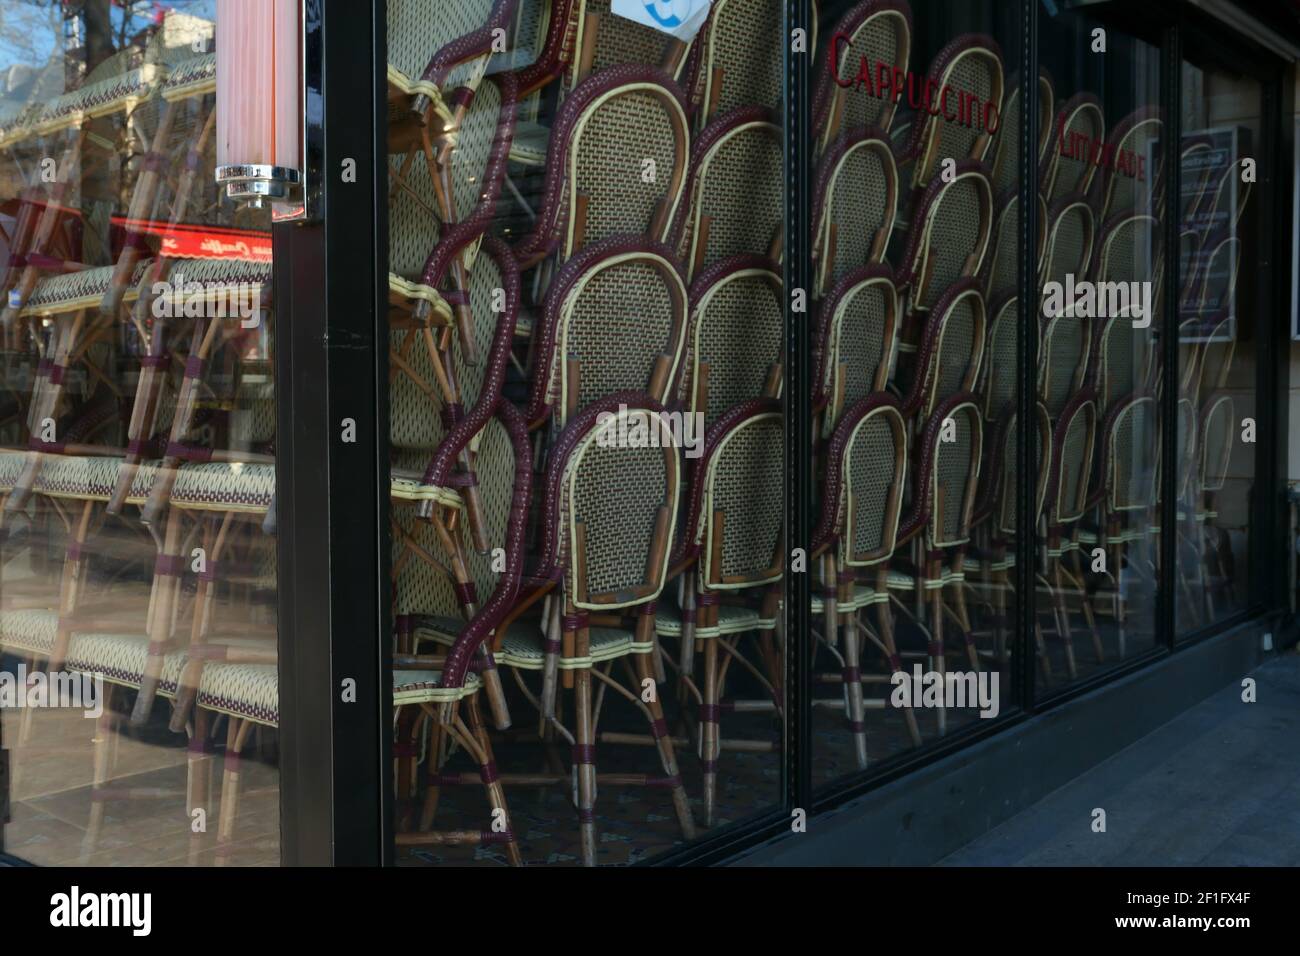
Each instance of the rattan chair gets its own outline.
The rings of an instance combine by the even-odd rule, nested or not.
[[[666,579],[680,495],[680,459],[661,405],[643,393],[621,392],[596,401],[573,417],[550,449],[542,500],[539,555],[527,603],[546,593],[545,633],[528,628],[496,633],[497,662],[516,670],[541,672],[541,689],[523,689],[538,709],[543,740],[567,739],[573,745],[573,774],[529,775],[521,783],[575,785],[584,865],[596,864],[598,836],[594,809],[598,782],[668,788],[684,838],[693,839],[695,826],[664,717],[659,692],[645,693],[655,683],[655,608]],[[645,743],[616,733],[597,733],[596,720],[608,690],[632,703],[647,720],[666,777],[631,774],[597,775],[595,759],[596,741]],[[571,729],[562,722],[556,700],[560,686],[573,690]],[[622,660],[632,682],[625,686],[610,674],[617,660]],[[646,441],[621,441],[640,432]]]
[[[780,396],[783,379],[783,308],[782,279],[774,264],[762,256],[741,255],[723,260],[700,273],[690,287],[690,310],[677,399],[688,412],[703,415],[705,434],[727,409],[750,399]]]
[[[913,33],[911,8],[905,0],[863,0],[843,15],[830,33],[816,69],[817,83],[812,106],[812,129],[818,154],[824,152],[845,129],[874,128],[889,134],[897,108],[897,100],[892,96],[878,96],[874,86],[857,82],[863,61],[873,66],[878,62],[889,64],[893,76],[906,75],[909,67]]]
[[[1150,529],[1156,520],[1158,439],[1159,433],[1157,399],[1148,392],[1134,392],[1113,403],[1107,412],[1101,431],[1099,490],[1102,517],[1096,534],[1080,529],[1079,540],[1087,548],[1102,547],[1109,556],[1105,576],[1110,582],[1114,616],[1117,627],[1118,653],[1122,660],[1127,654],[1127,596],[1126,575],[1148,578],[1154,563],[1151,558],[1134,552],[1139,545],[1151,541]]]
[[[989,245],[993,220],[993,202],[990,184],[982,165],[972,159],[957,163],[952,182],[935,177],[916,205],[897,279],[899,289],[907,294],[908,314],[931,310],[951,285],[960,279],[978,275]],[[918,325],[912,320],[912,335],[903,338],[914,343]]]
[[[1233,447],[1239,427],[1235,401],[1231,395],[1223,392],[1214,392],[1204,403],[1200,412],[1200,432],[1198,444],[1198,470],[1194,504],[1196,521],[1203,529],[1203,549],[1210,574],[1210,581],[1205,593],[1209,618],[1216,619],[1215,597],[1220,594],[1230,605],[1235,604],[1234,567],[1232,551],[1227,532],[1217,525],[1218,514],[1216,497],[1226,484]]]
[[[1077,94],[1060,107],[1054,122],[1052,136],[1046,156],[1040,164],[1040,191],[1050,205],[1072,194],[1087,195],[1099,167],[1092,161],[1093,150],[1103,141],[1105,134],[1105,123],[1099,100],[1092,93],[1083,92]]]
[[[907,472],[906,427],[896,398],[879,391],[855,403],[843,415],[828,446],[820,519],[811,540],[810,557],[816,562],[821,577],[812,597],[811,614],[823,624],[814,653],[824,650],[835,658],[840,667],[836,675],[823,675],[820,680],[829,683],[838,678],[843,692],[840,700],[820,701],[814,705],[843,707],[854,740],[855,758],[860,769],[868,764],[865,709],[874,704],[864,696],[862,684],[874,675],[862,675],[859,625],[866,639],[878,648],[891,676],[902,670],[889,603],[890,563],[898,537]],[[913,746],[920,744],[921,738],[915,715],[909,706],[903,713]],[[868,607],[876,610],[876,627],[873,631],[859,618]]]
[[[998,419],[1007,405],[1016,403],[1020,386],[1018,372],[1019,334],[1041,335],[1041,330],[1034,324],[1022,325],[1020,319],[1019,298],[1013,294],[1003,296],[990,305],[981,371],[974,391],[983,398],[983,410],[986,422],[992,422]]]
[[[115,322],[105,320],[97,309],[113,283],[114,267],[106,266],[39,279],[15,319],[37,344],[39,359],[27,407],[26,429],[29,450],[24,465],[4,503],[10,515],[26,507],[46,455],[100,455],[100,449],[86,440],[70,443],[67,431],[98,393],[119,393],[108,364],[112,359],[111,342],[119,330]],[[137,264],[137,275],[145,271],[146,263]]]
[[[916,356],[915,373],[902,407],[903,414],[917,435],[927,428],[936,408],[952,396],[972,391],[978,382],[983,361],[986,340],[987,312],[979,282],[971,277],[951,284],[926,318]]]
[[[656,634],[679,641],[681,682],[698,706],[706,828],[715,825],[718,762],[722,748],[721,716],[728,672],[733,664],[749,673],[767,693],[767,700],[753,703],[781,711],[782,654],[774,638],[784,560],[782,490],[784,485],[783,424],[779,403],[774,399],[753,399],[736,405],[723,414],[708,433],[708,440],[690,473],[680,543],[669,564],[683,570],[681,599],[677,607],[663,602],[656,610]],[[740,637],[753,631],[759,634],[759,661],[755,664],[741,652]],[[731,744],[739,749],[776,751],[777,745],[770,740]],[[692,657],[702,651],[703,671],[700,685],[694,680]],[[759,588],[760,596],[748,597]]]
[[[1134,157],[1149,160],[1151,165],[1145,170],[1144,179],[1139,179],[1135,170],[1131,173],[1109,166],[1103,173],[1101,220],[1106,222],[1116,215],[1154,213],[1154,198],[1159,194],[1158,187],[1162,180],[1162,169],[1152,147],[1164,140],[1164,124],[1159,107],[1148,106],[1139,108],[1119,122],[1110,132],[1107,143],[1114,146],[1114,155],[1118,155],[1121,150]],[[1145,188],[1138,186],[1145,180]]]
[[[668,243],[684,192],[689,152],[689,127],[683,93],[667,75],[651,67],[624,65],[609,67],[587,78],[567,97],[556,116],[549,140],[546,183],[534,233],[514,249],[522,267],[527,268],[554,254],[562,264],[586,244],[618,234],[640,235]]]
[[[883,262],[893,229],[898,205],[898,173],[890,144],[879,131],[856,129],[845,133],[823,154],[816,176],[812,222],[815,236],[813,254],[818,296],[825,295],[833,285],[848,273],[868,264]]]
[[[158,91],[169,61],[191,53],[163,46],[160,34],[142,50],[135,44],[107,58],[87,75],[79,87],[26,114],[23,126],[12,137],[40,137],[45,157],[60,155],[53,180],[44,187],[45,163],[41,161],[15,219],[15,225],[9,241],[10,263],[0,288],[3,301],[0,321],[13,346],[16,323],[42,276],[55,276],[84,268],[83,262],[103,261],[109,255],[106,249],[82,249],[76,262],[75,224],[82,216],[78,184],[95,170],[83,167],[85,145],[92,132],[92,121],[110,119],[133,149],[147,157],[138,170],[143,195],[149,193],[148,182],[156,177],[158,160],[150,161],[151,147],[167,137],[172,120],[170,111],[164,108],[160,115]],[[94,240],[94,230],[83,230],[83,243]],[[93,133],[97,138],[105,135],[102,129]]]
[[[689,306],[686,283],[675,258],[665,245],[636,236],[615,236],[586,247],[560,270],[547,293],[541,333],[536,337],[527,418],[534,429],[550,419],[558,432],[576,413],[607,394],[631,389],[648,392],[657,402],[670,399],[683,356]]]
[[[914,159],[911,182],[913,198],[918,198],[940,174],[944,160],[983,162],[999,125],[994,112],[1002,108],[1004,97],[1004,74],[1001,50],[993,37],[981,34],[966,34],[955,38],[935,56],[927,76],[934,84],[923,92],[921,99],[929,99],[931,89],[936,89],[936,112],[931,112],[929,102],[918,113],[922,120],[913,124],[913,135],[908,151]],[[941,91],[961,90],[958,103],[949,115],[950,100]],[[909,87],[909,103],[914,99]]]
[[[552,128],[538,121],[540,95],[554,82],[555,98],[561,103],[592,73],[610,66],[640,65],[659,69],[676,80],[685,80],[688,51],[696,48],[640,24],[612,15],[609,0],[549,0],[544,16],[544,27],[532,42],[533,60],[516,72],[521,100],[528,112],[520,120],[510,159],[525,166],[541,166],[546,163]]]
[[[830,440],[846,410],[874,393],[883,392],[890,379],[897,353],[898,319],[898,296],[887,264],[858,267],[838,281],[821,303],[815,350],[817,362],[815,377],[814,415],[821,415],[819,437]]]
[[[1017,414],[1013,404],[1003,404],[1001,415],[995,418],[980,475],[980,490],[972,519],[972,536],[977,543],[964,567],[978,577],[978,585],[992,609],[990,631],[973,631],[976,638],[991,634],[994,648],[987,654],[1001,666],[1009,663],[1009,639],[1015,629],[1008,617],[1008,598],[1015,593],[1011,573],[1017,562],[1016,542],[1019,534],[1018,515],[1018,494],[1019,480]],[[1052,430],[1045,407],[1038,401],[1035,416],[1038,432],[1035,445],[1036,460],[1033,513],[1030,534],[1035,533],[1044,507],[1051,468]],[[1041,660],[1047,660],[1041,631],[1038,627],[1035,634]],[[1039,587],[1046,582],[1036,573]]]
[[[919,439],[913,481],[911,512],[898,532],[897,545],[912,543],[912,566],[909,572],[897,567],[887,579],[889,589],[912,593],[917,611],[914,623],[928,634],[927,652],[930,670],[945,673],[947,651],[944,644],[945,614],[957,623],[971,668],[981,670],[981,657],[975,641],[965,595],[965,562],[983,452],[983,419],[976,394],[960,391],[937,404]],[[947,708],[940,706],[936,714],[939,735],[947,733]]]
[[[1078,523],[1086,512],[1096,430],[1096,407],[1093,394],[1085,389],[1077,392],[1068,400],[1054,421],[1044,532],[1042,536],[1042,581],[1049,597],[1055,632],[1062,642],[1068,675],[1072,680],[1078,673],[1073,643],[1073,631],[1066,596],[1067,584],[1078,597],[1091,631],[1098,660],[1102,660],[1103,653],[1083,581],[1066,569],[1064,557],[1079,550]],[[1040,622],[1035,618],[1036,635],[1044,676],[1050,679],[1052,670],[1041,635]]]
[[[693,41],[685,70],[686,84],[696,129],[701,131],[720,114],[739,107],[756,106],[779,112],[782,99],[782,9],[779,0],[717,0],[712,5],[707,19]],[[817,13],[814,7],[810,49],[817,49]]]
[[[1004,101],[1000,110],[998,127],[994,134],[990,165],[990,177],[997,195],[1008,194],[1018,189],[1020,170],[1018,149],[1022,126],[1024,122],[1020,101],[1020,75],[1012,73],[1006,80]],[[1054,92],[1050,76],[1044,71],[1040,71],[1037,93],[1039,144],[1038,155],[1040,162],[1052,138],[1052,121],[1054,114]]]
[[[694,278],[706,267],[731,256],[743,254],[764,255],[779,263],[783,244],[784,168],[780,129],[769,110],[762,107],[741,107],[721,115],[700,134],[693,146],[687,185],[674,230],[676,250],[688,269],[688,278]]]

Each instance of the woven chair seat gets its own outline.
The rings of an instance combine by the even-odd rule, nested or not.
[[[203,667],[198,690],[197,705],[206,709],[274,727],[278,725],[278,681],[277,666],[272,664],[257,664],[210,662]]]
[[[1149,529],[1137,528],[1123,529],[1119,534],[1099,536],[1097,532],[1089,529],[1080,529],[1077,537],[1080,544],[1089,547],[1097,545],[1101,539],[1107,545],[1124,544],[1145,539],[1150,533]]]
[[[101,674],[106,682],[137,689],[142,683],[148,657],[149,639],[142,635],[103,633],[73,634],[69,644],[66,665],[67,669],[93,674]],[[157,693],[164,697],[174,697],[185,660],[185,653],[175,652],[164,656]]]
[[[393,700],[394,706],[422,703],[447,703],[459,701],[477,692],[480,687],[480,681],[476,674],[470,673],[466,675],[464,686],[452,688],[440,687],[442,672],[432,670],[420,671],[394,670],[393,675]]]
[[[112,285],[115,266],[104,266],[41,278],[23,304],[21,314],[25,316],[59,314],[82,310],[97,310]],[[139,284],[153,260],[142,257],[133,273],[123,300],[132,301],[138,298]]]
[[[263,513],[267,511],[275,494],[275,465],[266,463],[207,462],[185,464],[178,471],[170,499],[173,504],[184,509]]]
[[[964,563],[964,569],[982,573],[1008,570],[1016,566],[1016,555],[1009,551],[1005,556],[995,561],[991,559],[973,558],[968,557]]]
[[[549,145],[550,129],[535,121],[517,121],[509,157],[510,161],[529,166],[539,166],[544,165]]]
[[[407,474],[393,473],[391,477],[390,493],[393,498],[406,501],[414,501],[431,500],[445,507],[463,508],[463,499],[454,489],[424,484],[422,478]]]
[[[147,63],[138,68],[95,82],[88,82],[80,88],[57,98],[49,105],[34,126],[36,132],[43,133],[79,125],[86,119],[108,115],[119,111],[126,112],[151,93],[151,89],[161,75],[157,64]]]
[[[922,586],[925,591],[944,587],[965,581],[965,568],[959,573],[946,566],[941,569],[939,578],[922,577]],[[915,577],[910,573],[902,571],[892,570],[888,573],[888,587],[892,589],[911,590],[915,589]]]
[[[47,658],[53,647],[58,627],[58,611],[43,609],[17,609],[0,611],[0,647],[11,652],[23,652]]]
[[[1080,540],[1065,540],[1057,547],[1048,547],[1046,552],[1048,557],[1052,558],[1056,558],[1072,552],[1080,550],[1081,546]]]
[[[635,641],[633,633],[619,628],[590,627],[589,655],[585,657],[559,658],[558,666],[562,670],[588,669],[596,664],[633,654],[647,654],[653,651],[653,642],[639,643]],[[539,632],[510,631],[507,635],[497,657],[498,662],[523,669],[538,670],[543,669],[545,656],[543,635]]]
[[[34,488],[37,492],[48,497],[82,500],[108,501],[114,492],[122,462],[118,458],[95,456],[71,456],[49,455],[44,457]],[[137,469],[127,501],[131,504],[144,504],[157,471],[157,463],[141,463]]]
[[[0,493],[6,493],[12,490],[22,471],[27,456],[26,452],[3,448],[0,452]]]
[[[757,630],[772,630],[775,626],[775,619],[762,619],[758,611],[749,607],[726,604],[718,604],[718,624],[705,627],[696,626],[694,635],[698,640]],[[681,610],[674,605],[660,605],[656,611],[656,633],[663,636],[681,637],[682,629]]]
[[[837,611],[844,612],[855,611],[870,605],[888,603],[888,596],[886,592],[877,593],[873,588],[861,584],[855,583],[853,587],[853,597],[847,604],[837,599],[836,606]],[[823,614],[825,610],[824,598],[821,594],[815,593],[811,597],[811,613],[815,615]]]
[[[175,101],[216,92],[216,54],[212,53],[191,57],[174,66],[169,72],[161,94],[166,101]]]

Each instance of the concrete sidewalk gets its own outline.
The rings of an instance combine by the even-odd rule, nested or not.
[[[1256,682],[1256,703],[1243,703],[1240,683],[1225,688],[946,858],[939,865],[1131,866],[1202,865],[1300,865],[1300,655],[1293,651],[1267,661],[1250,675]],[[1092,832],[1093,809],[1106,810],[1106,833]]]

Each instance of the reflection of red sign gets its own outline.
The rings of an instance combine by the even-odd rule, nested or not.
[[[268,262],[272,259],[271,233],[220,227],[174,224],[160,221],[131,219],[121,216],[113,216],[112,224],[130,233],[156,236],[160,238],[159,254],[168,258],[235,259]]]

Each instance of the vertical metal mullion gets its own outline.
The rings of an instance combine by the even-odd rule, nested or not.
[[[1021,122],[1019,205],[1019,273],[1018,292],[1022,319],[1018,332],[1019,383],[1017,409],[1017,471],[1021,478],[1017,485],[1017,528],[1015,581],[1017,598],[1016,615],[1019,625],[1014,636],[1015,684],[1024,710],[1034,710],[1035,673],[1031,635],[1035,626],[1037,530],[1035,512],[1037,481],[1037,388],[1038,336],[1025,333],[1039,325],[1037,274],[1038,189],[1039,95],[1038,89],[1039,55],[1037,38],[1038,8],[1037,0],[1021,0]]]
[[[382,536],[388,487],[386,446],[378,398],[387,363],[380,363],[378,322],[387,312],[379,307],[376,235],[383,223],[379,157],[376,132],[384,114],[372,80],[358,84],[357,77],[375,77],[375,11],[370,4],[344,5],[307,0],[304,97],[309,220],[273,226],[276,339],[277,429],[276,502],[278,525],[279,730],[281,758],[281,861],[287,865],[374,865],[382,861],[386,777],[384,703],[392,682],[381,678],[388,627]],[[353,420],[356,440],[343,440],[343,420]],[[355,698],[341,694],[344,680],[355,681]],[[354,162],[356,176],[345,182],[339,171]]]
[[[795,29],[802,29],[806,48],[811,46],[810,0],[785,0],[783,15],[785,226],[785,253],[783,272],[785,290],[786,380],[783,392],[786,467],[785,510],[788,549],[801,549],[805,557],[805,572],[785,575],[784,621],[786,637],[785,716],[783,738],[782,782],[787,809],[809,808],[811,801],[811,704],[810,577],[814,571],[808,556],[811,529],[809,517],[812,482],[811,401],[812,389],[808,335],[811,299],[810,195],[811,177],[810,95],[809,90],[811,47],[799,53],[792,50]],[[797,313],[795,296],[801,291],[802,308]]]
[[[1160,352],[1163,387],[1161,395],[1160,540],[1160,572],[1157,593],[1157,644],[1162,633],[1166,646],[1172,648],[1176,631],[1174,584],[1177,571],[1177,446],[1179,383],[1178,352],[1178,291],[1181,286],[1179,246],[1179,220],[1181,208],[1181,30],[1175,23],[1165,30],[1161,47],[1162,98],[1166,117],[1164,153],[1164,237],[1165,277],[1163,326]]]
[[[387,273],[389,260],[387,106],[387,0],[372,0],[372,164],[373,244],[374,249],[372,295],[374,322],[374,412],[372,420],[376,442],[377,520],[372,529],[377,558],[377,617],[372,652],[377,655],[380,777],[379,831],[381,864],[387,866],[396,862],[395,829],[396,792],[394,775],[385,769],[393,767],[392,702],[392,664],[388,583],[391,579],[389,435],[389,342]]]

